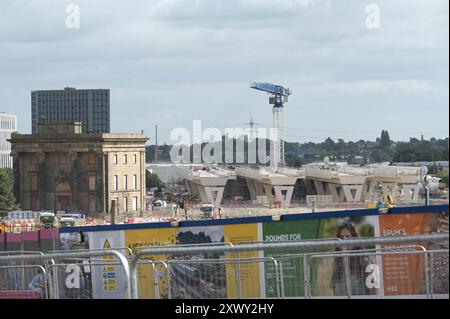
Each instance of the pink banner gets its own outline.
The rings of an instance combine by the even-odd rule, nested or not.
[[[9,243],[20,243],[22,242],[22,238],[21,234],[11,233],[7,233],[6,236],[6,241]]]
[[[40,230],[40,237],[42,241],[42,239],[53,240],[59,240],[59,234],[58,230]]]
[[[36,231],[34,232],[28,232],[22,233],[22,239],[25,241],[38,241],[39,237],[39,233]]]

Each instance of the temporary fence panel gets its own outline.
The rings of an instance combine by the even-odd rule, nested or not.
[[[266,290],[276,293],[279,293],[279,278],[276,272],[264,276],[265,269],[270,267],[273,269],[277,269],[276,261],[270,257],[264,258],[262,252],[254,251],[256,252],[241,252],[234,254],[228,254],[227,258],[228,262],[226,266],[227,290],[227,298],[250,298],[254,299],[266,297]]]
[[[113,256],[105,256],[98,258],[76,258],[78,259],[69,258],[62,260],[58,260],[53,264],[49,266],[49,281],[51,284],[51,297],[54,299],[124,299],[127,295],[127,288],[129,284],[124,277],[124,272],[121,263],[116,261]]]
[[[448,248],[447,250],[429,251],[428,256],[429,267],[430,275],[430,285],[431,298],[442,298],[449,299],[449,253]]]
[[[412,250],[417,248],[411,248],[411,250],[374,252],[366,252],[352,251],[347,253],[314,255],[309,256],[307,264],[309,276],[313,268],[323,276],[314,283],[309,280],[309,297],[316,297],[376,298],[393,297],[422,298],[430,298],[430,273],[427,267],[428,261],[428,253],[424,251]],[[384,263],[380,266],[378,255],[384,260],[389,257],[389,269],[387,270],[383,267]],[[395,294],[391,293],[395,287]]]
[[[46,277],[46,271],[43,266],[35,265],[8,265],[6,266],[0,266],[0,299],[45,299],[48,295]]]
[[[170,277],[170,283],[169,287],[170,291],[170,295],[172,299],[198,299],[221,298],[226,298],[225,273],[225,264],[218,262],[212,263],[214,262],[207,263],[204,261],[174,260],[172,261],[168,261],[168,269]]]
[[[12,281],[16,290],[27,290],[34,291],[38,288],[44,287],[46,297],[54,299],[102,299],[113,298],[118,299],[129,298],[131,294],[130,277],[128,261],[122,253],[111,250],[87,252],[88,251],[47,254],[32,254],[26,255],[22,252],[14,255],[2,253],[0,257],[0,266],[11,268],[18,268],[21,272],[8,273],[4,276],[8,281],[1,280],[5,282]],[[44,273],[39,274],[33,273],[28,276],[24,272],[25,268],[35,268],[44,269]],[[101,292],[93,288],[93,282],[101,285],[105,283],[105,290]],[[3,290],[12,290],[9,286]],[[111,287],[116,288],[110,292]]]
[[[274,264],[275,270],[273,276],[268,281],[270,289],[274,291],[275,296],[280,296],[280,282],[278,268],[276,261],[272,258],[227,258],[221,259],[199,260],[173,260],[167,261],[168,269],[170,276],[169,295],[174,299],[196,299],[259,298],[264,297],[263,293],[264,289],[260,285],[260,277],[257,281],[251,280],[253,275],[250,271],[255,268],[264,268],[265,264],[269,263]]]
[[[171,299],[170,280],[170,276],[168,266],[166,262],[162,261],[153,261],[148,259],[146,260],[142,260],[138,262],[138,272],[143,272],[147,274],[153,274],[150,276],[141,276],[140,285],[142,287],[150,287],[153,293],[154,299]],[[141,299],[143,297],[140,292]]]
[[[212,268],[201,267],[197,264],[212,262],[198,257],[213,254],[230,256],[212,263],[216,264],[225,263],[230,269],[226,274],[228,291],[233,283],[236,283],[234,298],[247,298],[240,294],[242,284],[240,279],[241,273],[240,268],[236,269],[236,263],[247,263],[243,258],[238,258],[238,262],[234,259],[236,254],[248,253],[265,252],[273,258],[276,269],[267,271],[271,266],[265,265],[261,277],[265,286],[264,297],[269,298],[292,297],[297,298],[303,296],[343,298],[347,297],[376,296],[382,297],[385,295],[382,260],[395,254],[389,247],[382,248],[386,251],[380,253],[355,251],[351,250],[325,255],[321,250],[340,247],[343,251],[346,247],[373,247],[377,245],[436,241],[448,239],[448,234],[436,235],[415,236],[392,238],[362,238],[343,241],[332,240],[254,244],[229,247],[168,247],[149,248],[138,252],[134,257],[131,266],[132,285],[138,285],[134,262],[147,255],[158,256],[185,256],[177,259],[178,267],[171,271],[171,276],[177,275],[183,279],[175,278],[175,284],[171,278],[172,291],[176,285],[183,284],[188,287],[181,293],[183,298],[204,298],[200,292],[205,290],[205,283],[213,277],[212,283],[218,282],[217,275],[211,275]],[[411,279],[422,291],[425,287],[426,296],[429,296],[429,272],[421,271],[420,267],[426,270],[427,258],[425,252],[409,251],[402,251],[397,254],[413,255],[416,263],[415,273],[411,274]],[[305,263],[305,259],[296,261],[294,266],[290,265],[294,270],[292,278],[286,275],[287,260],[282,261],[280,266],[280,260],[292,252],[307,252],[308,258],[314,259],[314,264],[309,260]],[[276,277],[276,284],[272,285],[273,296],[267,293],[267,280]],[[262,281],[254,280],[252,286],[257,286]],[[410,292],[404,290],[403,295],[410,296]],[[328,273],[328,280],[324,279],[323,273]],[[409,245],[416,250],[418,245]],[[301,285],[302,277],[306,285]],[[296,282],[290,279],[299,278]],[[189,279],[193,285],[188,285]],[[274,251],[279,256],[274,256]]]

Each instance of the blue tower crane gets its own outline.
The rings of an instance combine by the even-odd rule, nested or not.
[[[284,103],[288,103],[288,98],[292,93],[290,89],[282,87],[282,86],[269,83],[254,82],[249,86],[253,89],[266,92],[273,95],[269,98],[269,104],[274,105],[273,110],[273,126],[276,135],[274,139],[274,166],[284,166],[285,162],[284,141],[284,124],[283,115]]]

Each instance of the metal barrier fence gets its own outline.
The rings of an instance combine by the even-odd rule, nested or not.
[[[104,250],[78,250],[67,252],[53,252],[45,255],[40,252],[0,252],[0,299],[9,298],[85,299],[100,298],[186,299],[265,298],[448,298],[449,291],[448,282],[448,243],[449,235],[447,233],[421,236],[389,238],[364,238],[345,240],[329,239],[271,243],[260,242],[237,245],[227,243],[153,247],[140,247],[132,251],[128,248],[120,248]],[[430,251],[416,243],[432,243]],[[409,245],[392,246],[405,243]]]
[[[18,269],[22,272],[26,269],[40,269],[39,273],[33,273],[29,276],[25,275],[21,276],[20,286],[9,286],[13,289],[1,289],[0,297],[26,298],[33,291],[32,298],[65,299],[91,299],[94,291],[102,292],[96,295],[99,299],[118,298],[130,299],[131,295],[129,263],[125,256],[116,250],[101,250],[97,251],[75,251],[62,253],[9,255],[0,254],[0,265],[7,270]],[[102,278],[102,280],[92,280],[92,278]],[[15,278],[8,275],[7,279]]]
[[[413,287],[387,295],[396,297],[403,294],[421,296],[425,290],[425,297],[431,298],[433,294],[431,279],[434,275],[429,263],[429,257],[440,253],[440,259],[448,258],[448,250],[428,251],[421,246],[413,245],[406,251],[396,251],[399,247],[384,247],[380,249],[356,248],[360,247],[373,247],[381,245],[422,242],[448,241],[448,234],[390,238],[372,238],[341,241],[336,240],[249,244],[226,247],[164,247],[145,249],[136,252],[130,266],[133,298],[139,298],[138,278],[136,268],[141,256],[171,256],[171,260],[164,260],[167,265],[175,264],[179,269],[172,271],[169,266],[165,275],[170,277],[167,282],[177,285],[183,284],[189,287],[182,292],[179,298],[197,298],[214,297],[214,294],[200,293],[207,287],[211,290],[220,285],[215,277],[211,281],[211,267],[216,264],[245,264],[245,258],[232,258],[233,254],[253,254],[257,256],[263,252],[303,250],[302,254],[292,255],[271,256],[276,266],[271,269],[264,264],[265,275],[264,284],[268,284],[269,279],[275,278],[275,283],[266,295],[253,296],[251,297],[281,298],[285,297],[304,298],[311,298],[316,296],[327,297],[327,294],[316,293],[325,280],[319,277],[318,267],[313,264],[322,257],[321,272],[332,267],[338,268],[330,281],[332,293],[329,297],[344,297],[351,298],[363,296],[383,297],[386,295],[374,291],[382,292],[380,287],[386,284],[393,286],[389,281],[389,275],[383,274],[386,278],[380,279],[379,265],[383,264],[395,270],[396,265],[392,258],[401,255],[409,255],[408,267],[415,271],[402,275],[391,275],[391,279],[397,276],[397,287],[413,283]],[[242,281],[241,267],[234,267],[236,272],[234,277],[227,273],[227,281],[236,281],[234,293],[227,282],[227,295],[220,297],[241,297]],[[197,255],[203,253],[220,253],[225,256],[220,260],[184,260],[190,255]],[[247,260],[260,266],[264,258],[259,257]],[[347,249],[347,251],[333,252],[322,250],[331,248]],[[448,275],[448,270],[440,266],[443,270],[441,276]],[[176,256],[185,256],[177,261]],[[173,298],[178,298],[172,294],[166,294]],[[198,266],[207,264],[209,268]],[[417,283],[419,279],[426,284]],[[361,289],[367,284],[369,288]],[[367,282],[367,278],[371,278],[371,282]],[[448,289],[443,293],[448,295]],[[311,250],[307,254],[304,250]],[[436,266],[441,265],[436,261]],[[324,258],[330,259],[324,262]]]

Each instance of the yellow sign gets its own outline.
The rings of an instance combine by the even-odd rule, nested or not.
[[[110,249],[111,247],[110,243],[109,243],[108,239],[105,239],[104,246],[103,244],[103,249]]]
[[[103,249],[111,249],[111,245],[108,240],[107,238],[106,238],[103,245]],[[103,256],[102,259],[105,260],[114,260],[114,256],[110,255],[112,256]]]
[[[239,293],[241,298],[261,298],[260,277],[260,268],[264,265],[258,261],[259,253],[257,252],[242,252],[235,256],[228,255],[227,258],[248,258],[255,259],[247,263],[235,264],[228,263],[226,267],[227,297],[234,299],[238,297],[237,284],[238,277],[240,282],[240,291]],[[245,242],[254,242],[258,241],[258,224],[242,224],[238,225],[224,225],[224,241],[234,244],[239,244]]]
[[[139,248],[172,245],[176,244],[176,228],[168,228],[164,229],[154,229],[132,230],[125,230],[125,241],[126,247],[128,247],[134,251]],[[156,299],[156,294],[154,270],[151,264],[142,264],[137,267],[139,286],[139,299]],[[166,276],[164,276],[158,280],[159,285],[160,297],[164,297],[165,289],[167,285]],[[142,261],[149,260],[156,261],[167,260],[168,256],[166,255],[158,255],[156,256],[145,256],[141,259]],[[165,271],[163,265],[157,263],[157,271]]]

